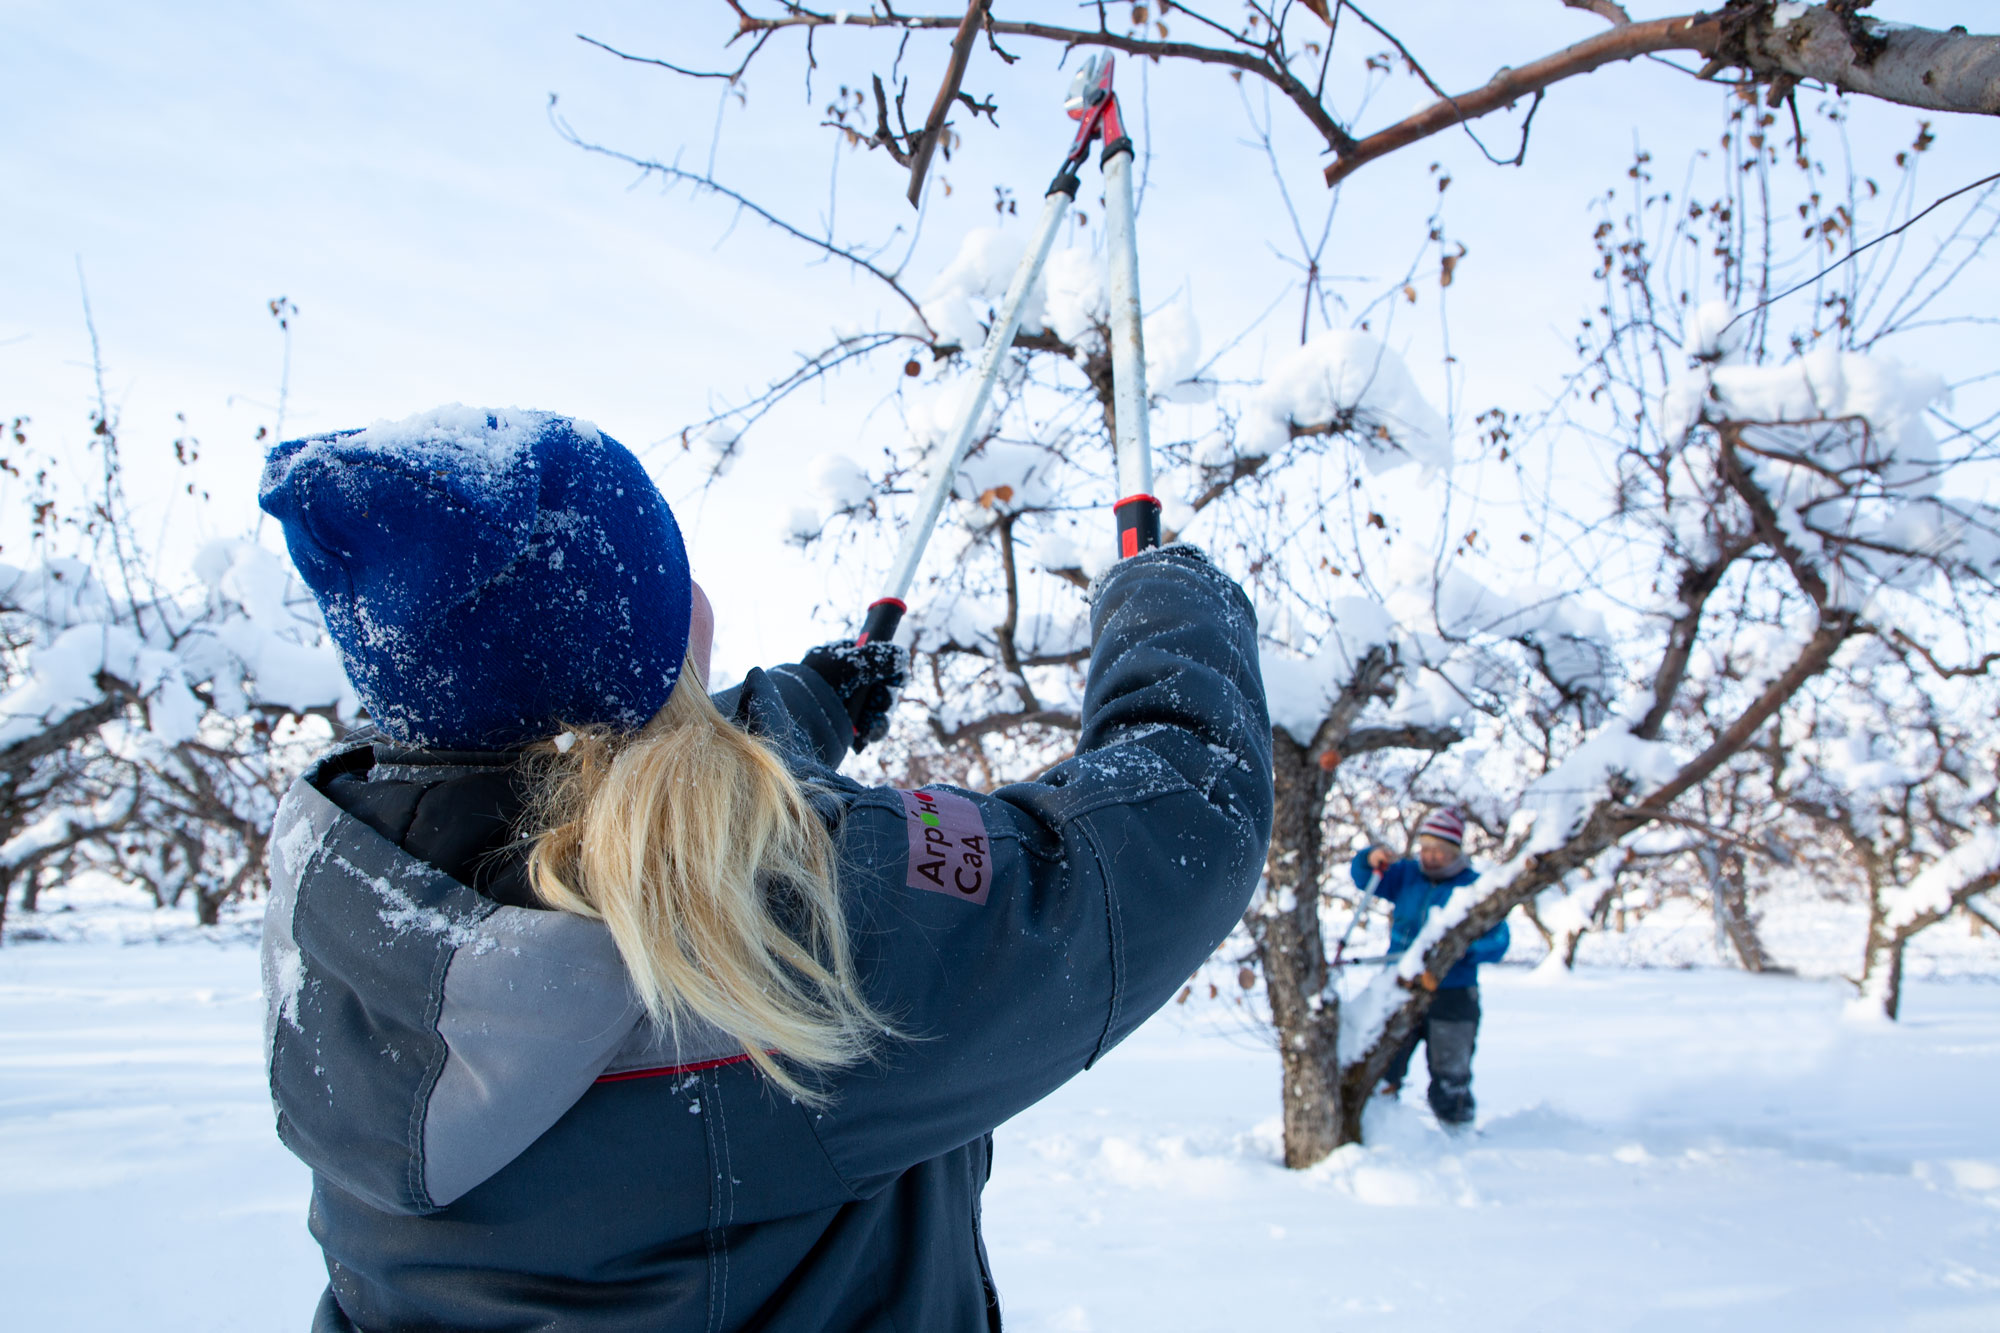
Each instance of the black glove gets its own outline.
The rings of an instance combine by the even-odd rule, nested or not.
[[[815,648],[804,656],[801,664],[817,673],[833,690],[847,710],[854,729],[853,750],[858,753],[887,734],[890,714],[909,678],[909,652],[890,642],[853,643],[835,642]]]

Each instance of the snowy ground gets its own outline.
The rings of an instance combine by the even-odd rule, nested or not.
[[[1370,1143],[1301,1174],[1275,1164],[1275,1064],[1232,1005],[1200,1002],[1168,1010],[1095,1070],[1003,1130],[985,1216],[994,1265],[1014,1330],[1469,1329],[1998,1329],[2000,1313],[2000,986],[1969,978],[1915,982],[1899,1027],[1856,1025],[1841,1018],[1848,989],[1836,982],[1752,977],[1711,970],[1588,970],[1554,983],[1511,968],[1489,970],[1478,1073],[1482,1134],[1448,1141],[1412,1101],[1376,1106]],[[306,1174],[274,1141],[260,1076],[255,957],[245,922],[216,931],[139,929],[128,916],[118,928],[49,930],[67,939],[0,948],[0,1281],[9,1329],[256,1331],[303,1327],[324,1277],[304,1225]]]

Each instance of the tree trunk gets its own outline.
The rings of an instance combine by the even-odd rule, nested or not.
[[[1274,735],[1275,808],[1265,896],[1246,919],[1256,945],[1280,1052],[1285,1165],[1298,1170],[1319,1162],[1338,1145],[1342,1111],[1338,1062],[1339,1003],[1328,983],[1328,970],[1319,918],[1325,778],[1305,747],[1280,730]]]
[[[1755,973],[1762,973],[1774,970],[1772,960],[1762,944],[1755,917],[1747,907],[1747,891],[1739,874],[1727,877],[1720,901],[1725,934],[1745,970]]]
[[[1552,952],[1557,949],[1557,939],[1555,934],[1541,919],[1536,901],[1531,899],[1520,905],[1524,915],[1539,935],[1546,949]]]
[[[1865,839],[1850,837],[1850,843],[1860,861],[1869,887],[1867,936],[1859,985],[1863,996],[1879,1004],[1886,1017],[1894,1019],[1900,986],[1900,950],[1886,921],[1886,894],[1890,886],[1888,866]],[[1891,977],[1892,967],[1899,975]],[[1896,955],[1895,964],[1891,960],[1891,953]]]
[[[1884,1016],[1892,1021],[1899,1018],[1901,989],[1907,939],[1898,933],[1890,937],[1884,951],[1885,955],[1876,990]]]
[[[1754,917],[1748,908],[1744,858],[1739,850],[1704,847],[1697,853],[1708,879],[1716,934],[1715,945],[1720,963],[1727,965],[1732,953],[1745,970],[1756,973],[1773,970],[1772,961],[1762,945]]]

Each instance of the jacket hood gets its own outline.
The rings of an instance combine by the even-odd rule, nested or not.
[[[685,1022],[673,1038],[647,1020],[609,933],[601,923],[561,912],[501,906],[391,842],[334,804],[312,782],[324,763],[293,785],[279,808],[271,841],[271,890],[263,936],[267,1066],[281,1139],[309,1166],[348,1192],[392,1213],[430,1213],[451,1203],[506,1166],[569,1110],[600,1077],[738,1056],[741,1048],[716,1028]]]

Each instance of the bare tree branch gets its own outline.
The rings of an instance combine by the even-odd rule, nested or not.
[[[921,138],[914,150],[907,198],[913,207],[917,206],[932,158],[944,130],[944,123],[964,77],[973,43],[991,0],[970,0],[953,40],[946,73],[925,123]]]
[[[1329,185],[1335,184],[1366,163],[1470,119],[1481,117],[1559,82],[1610,64],[1668,50],[1690,50],[1707,58],[1704,78],[1730,67],[1745,69],[1755,82],[1817,80],[1833,88],[1919,108],[1987,115],[2000,114],[2000,37],[1897,26],[1875,26],[1828,5],[1817,5],[1778,28],[1771,0],[1731,0],[1721,11],[1626,23],[1518,68],[1504,68],[1481,88],[1447,99],[1343,149],[1324,172]]]
[[[1331,146],[1338,149],[1354,144],[1353,138],[1279,58],[1275,36],[1262,47],[1245,50],[1127,36],[1104,29],[1071,28],[1035,22],[989,19],[983,24],[989,35],[1022,36],[1061,43],[1067,47],[1098,47],[1149,58],[1221,65],[1264,79],[1282,92]],[[842,16],[810,12],[793,4],[784,16],[754,17],[733,4],[739,15],[739,33],[764,32],[796,27],[811,29],[843,23],[847,26],[912,31],[958,30],[962,16],[849,14]]]
[[[1632,20],[1628,12],[1613,0],[1562,0],[1564,6],[1594,13],[1616,26],[1631,25]]]
[[[664,60],[631,54],[585,34],[577,33],[579,40],[629,62],[652,65],[686,77],[698,79],[719,79],[734,84],[741,78],[770,35],[761,34],[734,71],[702,71],[689,69]]]
[[[556,131],[572,146],[625,163],[641,171],[691,185],[698,190],[719,194],[788,236],[863,270],[880,281],[910,307],[925,332],[926,341],[935,342],[938,334],[925,317],[920,302],[891,274],[856,252],[812,235],[780,218],[737,191],[720,184],[713,178],[672,165],[642,158],[582,139],[563,117],[555,111],[555,97],[551,95],[549,114]]]

